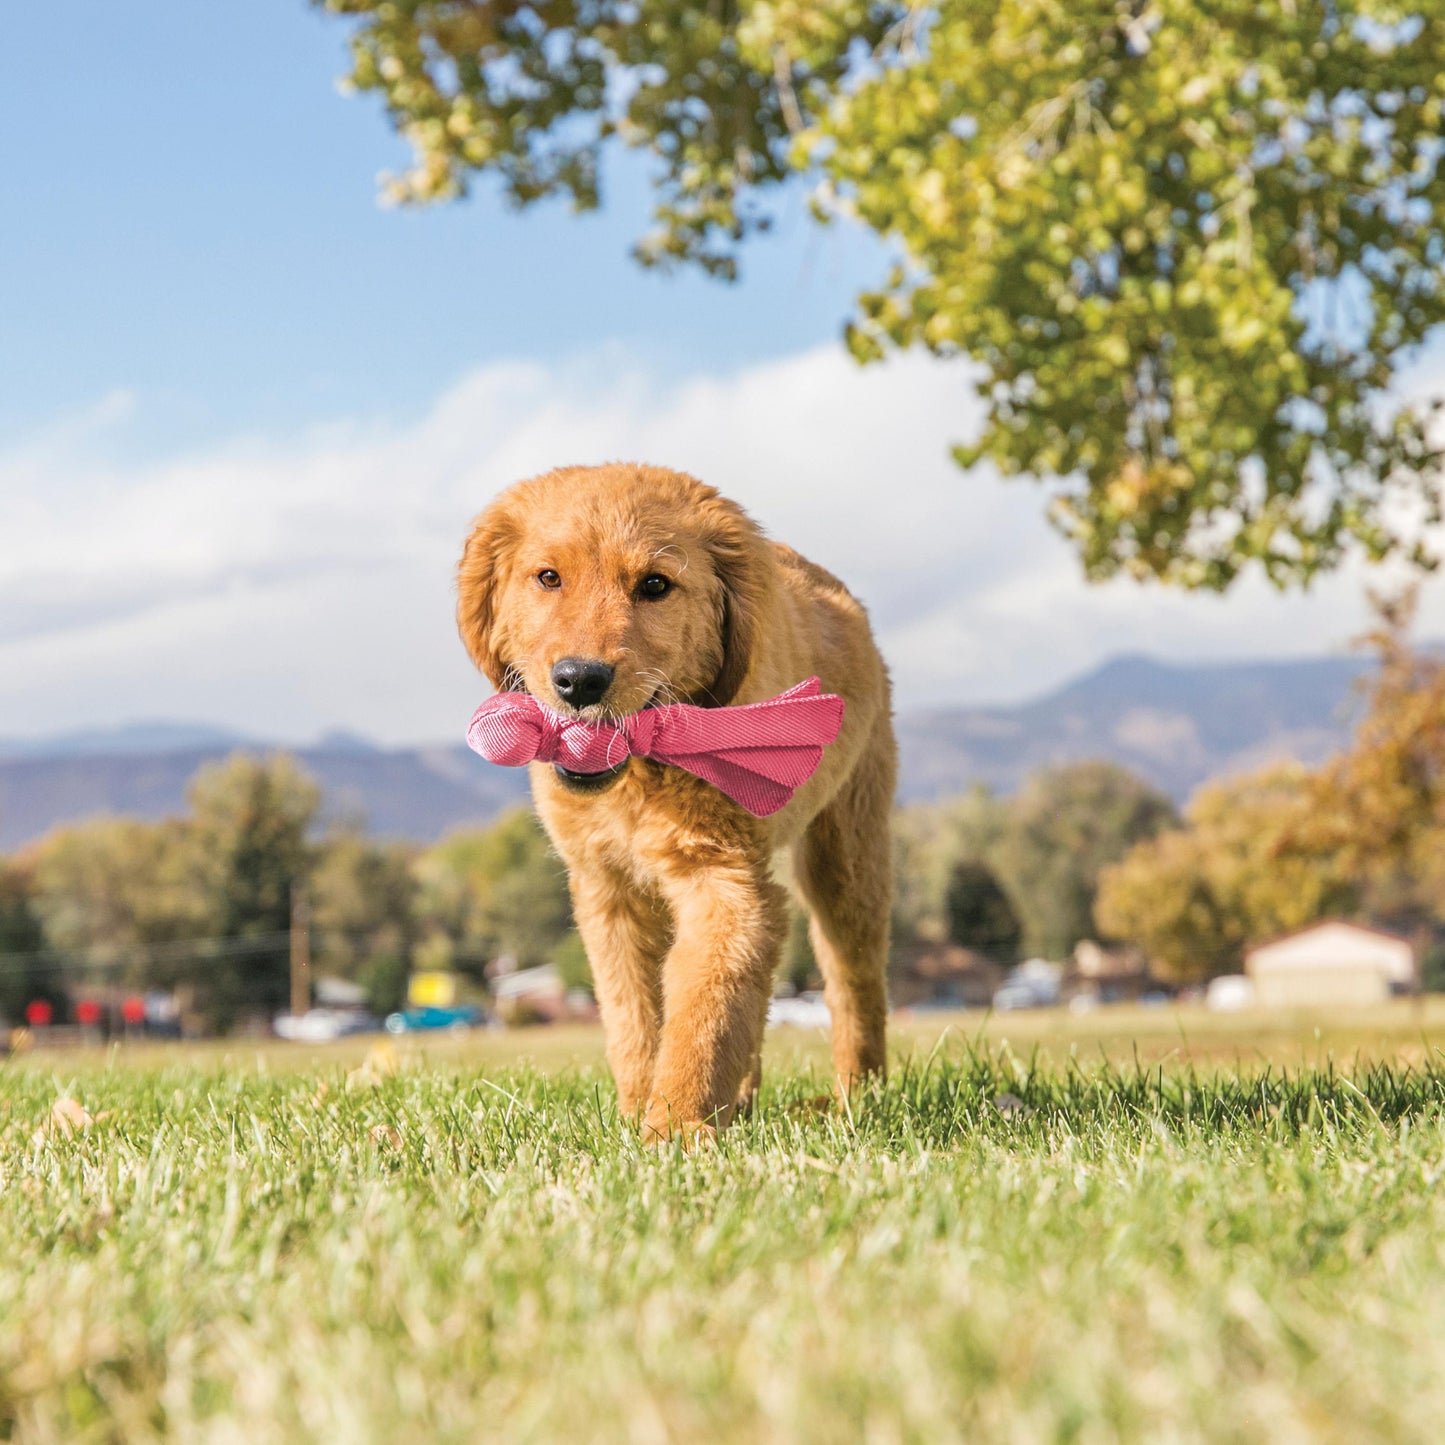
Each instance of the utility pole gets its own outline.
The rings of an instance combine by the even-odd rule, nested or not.
[[[291,893],[290,942],[290,1012],[293,1018],[298,1018],[309,1010],[310,1004],[310,908],[304,885],[293,882]]]

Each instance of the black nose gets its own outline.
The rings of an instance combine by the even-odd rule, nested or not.
[[[554,687],[561,698],[575,707],[581,708],[598,702],[604,697],[614,678],[614,668],[604,662],[577,658],[562,658],[554,665],[551,676]]]

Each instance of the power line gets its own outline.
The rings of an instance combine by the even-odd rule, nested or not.
[[[154,964],[228,958],[282,950],[288,946],[290,938],[288,930],[253,937],[207,938],[168,941],[163,943],[102,946],[74,950],[54,949],[0,954],[0,972],[18,972],[35,967],[117,968],[134,963]]]
[[[30,971],[105,970],[170,963],[213,962],[271,953],[287,953],[294,939],[290,930],[249,937],[220,937],[177,940],[148,944],[101,945],[71,950],[53,948],[33,951],[0,953],[0,977]],[[472,948],[453,949],[449,956],[453,964],[485,965],[494,959],[494,952]],[[312,941],[338,933],[345,938],[345,931],[312,929]]]

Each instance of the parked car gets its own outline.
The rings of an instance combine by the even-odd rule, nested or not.
[[[830,1015],[822,994],[813,990],[790,997],[776,997],[771,1000],[766,1021],[769,1027],[784,1026],[827,1028],[830,1024]]]
[[[445,1030],[458,1033],[485,1025],[488,1021],[485,1012],[476,1005],[447,1007],[429,1006],[415,1007],[388,1015],[384,1024],[386,1031],[394,1035],[415,1032]]]
[[[1213,1011],[1236,1011],[1250,1008],[1255,1002],[1255,988],[1253,980],[1245,975],[1222,975],[1211,979],[1205,993],[1206,1006]]]
[[[1034,959],[1022,963],[1012,970],[1005,981],[993,995],[993,1008],[1002,1011],[1020,1009],[1050,1007],[1059,1004],[1061,997],[1062,967],[1044,960]]]
[[[380,1022],[375,1016],[360,1010],[317,1007],[299,1016],[288,1014],[279,1015],[272,1023],[277,1037],[291,1041],[312,1043],[329,1042],[358,1033],[373,1032],[380,1028]]]

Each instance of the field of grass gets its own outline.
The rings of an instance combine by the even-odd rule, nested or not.
[[[845,1114],[807,1108],[824,1083],[818,1041],[776,1036],[762,1106],[710,1151],[644,1151],[616,1116],[593,1031],[479,1037],[396,1051],[358,1043],[332,1051],[248,1047],[30,1054],[0,1066],[0,1440],[431,1441],[1438,1440],[1445,1403],[1445,1018],[1401,1008],[1368,1018],[1280,1021],[1141,1013],[902,1021],[891,1079]]]

